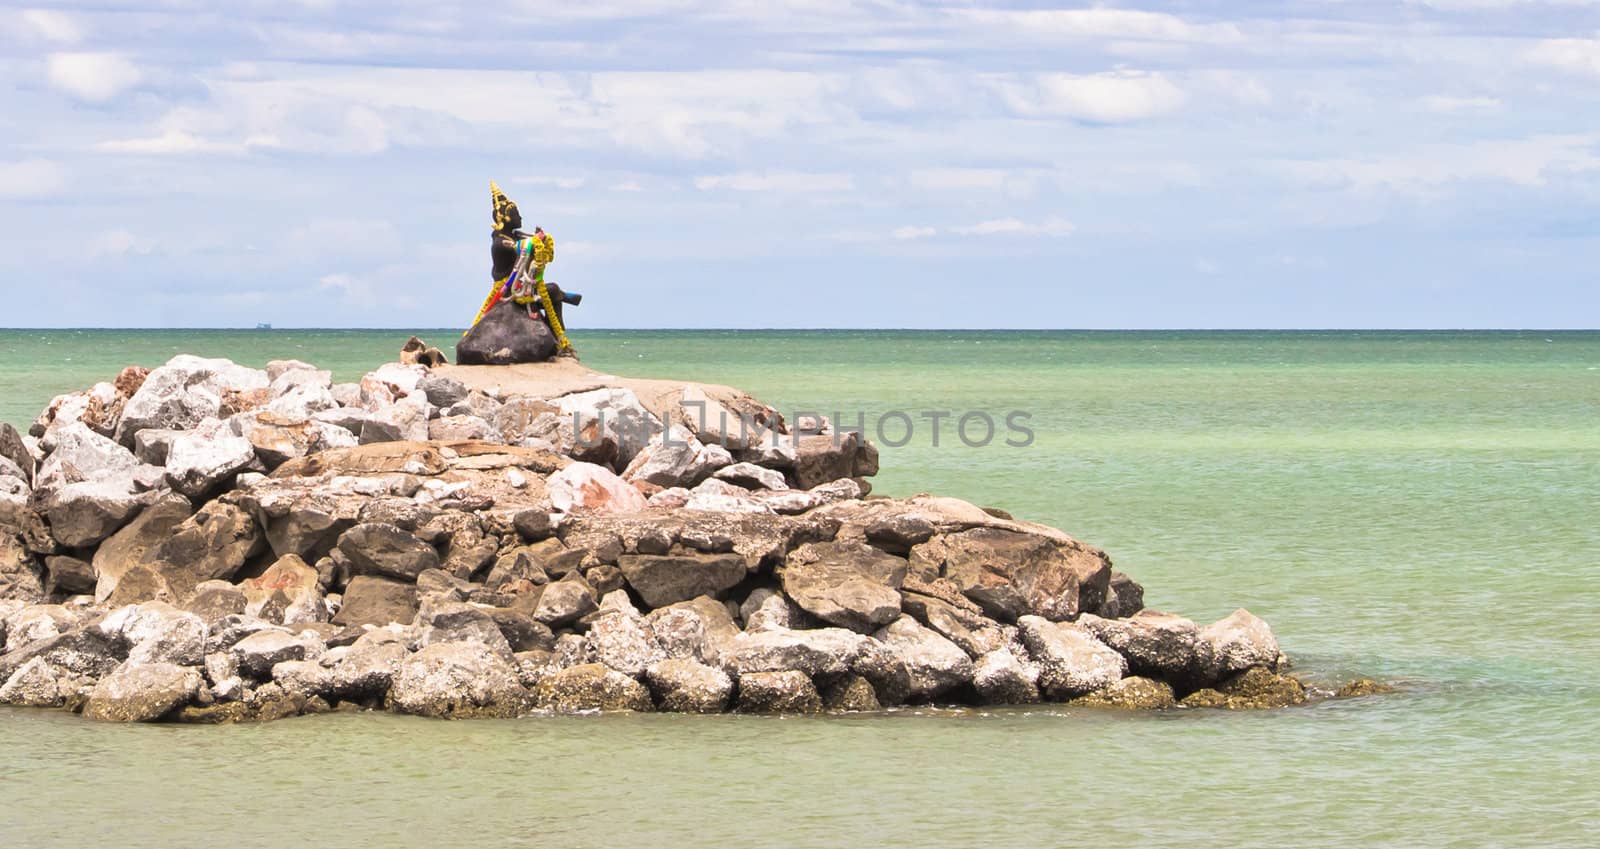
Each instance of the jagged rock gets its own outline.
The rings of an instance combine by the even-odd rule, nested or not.
[[[141,663],[128,661],[99,681],[93,690],[84,709],[84,716],[94,720],[124,722],[145,722],[159,719],[195,698],[204,683],[198,670],[167,663]]]
[[[997,528],[981,527],[939,536],[912,548],[912,568],[930,569],[953,582],[991,616],[1009,623],[1024,615],[1037,615],[1055,621],[1074,619],[1082,612],[1100,608],[1110,582],[1110,562],[1100,550],[1080,545],[1069,545],[1045,536]]]
[[[1124,573],[1113,571],[1105,600],[1097,614],[1105,618],[1122,618],[1132,616],[1144,608],[1143,587]]]
[[[499,654],[509,658],[512,653],[512,648],[487,610],[462,602],[439,602],[423,601],[415,621],[418,630],[417,645],[421,647],[444,642],[476,642]]]
[[[277,663],[271,668],[270,675],[273,683],[282,688],[285,692],[307,697],[332,698],[335,689],[333,669],[314,661],[302,661],[293,660]]]
[[[127,647],[119,639],[107,636],[95,627],[76,627],[71,630],[43,639],[31,641],[0,655],[0,679],[8,679],[22,665],[35,658],[41,658],[58,672],[89,678],[99,678],[118,666]]]
[[[826,622],[866,634],[895,620],[901,613],[900,589],[906,576],[907,564],[905,560],[882,552],[865,544],[849,542],[823,542],[803,545],[790,554],[780,574],[784,592],[804,610]]]
[[[130,646],[127,660],[137,663],[169,663],[181,666],[200,666],[204,661],[207,629],[205,621],[195,614],[180,610],[162,601],[120,607],[101,620],[99,626],[102,631],[118,638]]]
[[[628,464],[622,475],[626,481],[642,481],[661,487],[692,487],[731,461],[731,457],[726,451],[701,444],[688,432],[677,428],[664,431],[641,449]]]
[[[196,586],[194,593],[183,603],[183,609],[195,614],[208,623],[215,622],[228,616],[244,614],[248,601],[245,592],[233,585],[226,582],[213,580],[204,582]]]
[[[572,456],[580,460],[626,468],[633,459],[663,428],[659,419],[646,408],[630,388],[605,387],[562,396],[553,400],[563,419],[571,423],[573,430]]]
[[[103,601],[109,598],[124,574],[131,568],[155,561],[157,551],[193,513],[193,508],[187,498],[176,494],[169,494],[145,509],[140,515],[101,544],[95,553],[91,564],[98,579],[94,593],[97,600]]]
[[[598,614],[590,618],[587,638],[594,658],[608,667],[636,678],[642,676],[650,666],[667,657],[636,612],[627,610],[606,609],[602,607]]]
[[[214,579],[232,579],[248,560],[266,548],[265,540],[253,517],[240,508],[225,501],[211,501],[177,526],[172,535],[156,549],[155,559],[160,562],[158,570],[177,597],[185,597],[201,582]]]
[[[420,606],[415,585],[376,576],[362,575],[351,579],[343,594],[342,605],[332,619],[333,624],[344,626],[376,625],[380,626],[395,622],[406,623],[412,622]]]
[[[553,535],[555,528],[548,511],[540,510],[525,510],[517,513],[513,519],[515,530],[521,539],[528,542],[537,542],[548,538]]]
[[[177,596],[167,581],[154,567],[141,565],[130,568],[125,572],[110,595],[104,600],[106,605],[114,608],[123,606],[156,601],[169,603],[177,600]]]
[[[228,360],[216,359],[209,360],[189,355],[179,355],[150,373],[125,405],[116,432],[116,442],[132,446],[135,433],[146,428],[191,429],[207,418],[220,418],[226,393],[268,389],[269,383],[266,372],[235,365]]]
[[[701,597],[655,609],[644,617],[647,628],[668,657],[674,659],[690,659],[708,663],[715,663],[721,645],[739,632],[726,607],[709,596]]]
[[[1164,682],[1141,676],[1130,676],[1085,696],[1072,700],[1071,704],[1078,706],[1111,708],[1129,710],[1159,710],[1174,707],[1177,703],[1171,686]]]
[[[45,591],[43,570],[24,546],[8,533],[0,531],[0,600],[16,600],[35,604],[44,598]]]
[[[469,330],[456,345],[456,361],[461,365],[501,365],[544,362],[555,358],[556,342],[549,328],[542,320],[529,317],[525,308],[508,299],[495,305]]]
[[[93,594],[96,586],[96,577],[92,565],[78,558],[65,556],[53,556],[46,559],[46,579],[44,590],[47,596]]]
[[[21,472],[21,479],[26,483],[32,483],[36,466],[35,460],[21,436],[9,423],[0,422],[0,457],[8,461]]]
[[[1009,640],[1005,627],[983,617],[980,611],[966,609],[975,606],[956,592],[951,601],[915,592],[907,591],[902,593],[902,609],[920,622],[955,643],[975,659],[992,651],[1005,647]]]
[[[924,627],[910,616],[903,615],[874,635],[877,639],[898,653],[903,660],[910,675],[910,697],[917,700],[931,701],[952,690],[972,683],[974,670],[970,657],[959,647],[930,629]]]
[[[65,699],[61,692],[56,674],[49,664],[37,656],[23,664],[0,687],[0,704],[30,707],[58,707],[64,704]]]
[[[1279,664],[1280,651],[1278,643],[1268,624],[1241,607],[1228,617],[1201,629],[1198,642],[1209,647],[1210,664],[1201,677],[1208,681],[1215,681],[1232,676],[1254,667],[1276,669]]]
[[[71,630],[79,624],[80,618],[70,609],[62,605],[35,604],[23,606],[3,618],[3,627],[8,641],[7,645],[13,649],[36,641],[48,639]]]
[[[685,386],[680,395],[680,415],[685,426],[700,442],[732,451],[750,451],[778,441],[779,436],[786,433],[781,416],[774,410],[746,396],[732,395],[716,398],[700,386]]]
[[[794,439],[796,454],[792,472],[800,489],[811,489],[819,485],[855,476],[856,455],[861,449],[862,440],[855,431],[831,434],[801,435]]]
[[[842,712],[875,712],[882,708],[872,684],[864,676],[851,674],[836,680],[828,686],[822,695],[824,707],[829,711]]]
[[[852,671],[873,651],[874,641],[870,638],[842,628],[825,628],[806,630],[771,628],[761,631],[736,633],[717,647],[718,663],[731,672],[740,673],[797,670],[811,676],[830,676]]]
[[[1053,701],[1066,701],[1107,687],[1121,679],[1127,672],[1127,662],[1119,653],[1097,640],[1087,629],[1073,623],[1053,623],[1039,616],[1025,616],[1018,620],[1020,635],[1033,660],[1040,667],[1039,686],[1044,697]]]
[[[263,616],[263,610],[277,596],[282,595],[283,614],[275,620],[281,624],[294,624],[326,621],[328,617],[322,594],[318,591],[319,579],[318,572],[298,556],[290,554],[278,559],[260,575],[241,582],[240,587],[246,599],[245,613],[274,622],[273,617]]]
[[[69,548],[83,548],[99,543],[125,524],[153,500],[154,493],[139,492],[129,473],[119,477],[71,483],[49,492],[43,500],[44,514],[48,518],[51,534],[60,545]]]
[[[748,489],[761,489],[778,491],[790,489],[782,473],[753,463],[741,462],[718,469],[711,477]]]
[[[527,614],[517,610],[508,608],[492,608],[488,612],[513,652],[518,653],[536,650],[551,650],[554,645],[554,636],[550,628]]]
[[[546,484],[552,506],[558,512],[573,514],[589,514],[594,515],[643,511],[648,506],[644,497],[637,489],[604,467],[590,463],[576,462],[550,476]]]
[[[398,635],[378,628],[357,639],[348,652],[333,666],[330,683],[332,694],[339,699],[363,701],[381,699],[387,694],[400,667],[410,654]]]
[[[529,694],[521,685],[516,671],[507,658],[479,642],[443,642],[427,646],[404,660],[394,676],[388,695],[388,704],[398,712],[435,717],[514,717],[526,711],[529,704]]]
[[[649,712],[655,710],[649,691],[645,686],[623,673],[610,669],[599,663],[586,663],[558,671],[541,678],[535,694],[535,703],[539,708],[557,713],[575,713],[595,711],[624,711]]]
[[[1200,629],[1192,621],[1179,616],[1152,610],[1143,610],[1127,619],[1107,619],[1089,614],[1081,616],[1077,623],[1089,630],[1097,639],[1121,653],[1127,659],[1130,675],[1156,678],[1186,686],[1191,682],[1212,683],[1215,664],[1212,644],[1200,639]]]
[[[928,541],[936,532],[936,528],[932,522],[922,516],[902,514],[895,514],[876,519],[865,527],[864,532],[867,541],[873,545],[893,553],[909,553],[912,547]]]
[[[414,582],[419,574],[428,569],[440,568],[437,550],[396,526],[383,523],[368,523],[353,527],[340,537],[338,547],[351,564],[353,574],[388,577]]]
[[[973,683],[983,701],[990,704],[1031,704],[1040,701],[1038,685],[1039,670],[1034,665],[1020,660],[1008,649],[1003,648],[987,653],[978,659],[974,668]]]
[[[532,614],[534,619],[554,629],[564,627],[595,611],[598,607],[592,587],[575,572],[563,579],[546,585],[539,595]]]
[[[822,711],[822,701],[811,678],[798,670],[769,672],[754,672],[740,674],[737,708],[741,713],[817,713]]]
[[[445,408],[466,400],[469,394],[468,386],[452,377],[431,374],[421,378],[416,387],[424,393],[429,403],[438,407]]]
[[[706,595],[715,595],[740,583],[747,573],[745,560],[736,554],[683,554],[679,555],[626,555],[619,557],[618,564],[628,583],[649,607],[656,608]]]
[[[356,435],[339,423],[328,422],[309,416],[282,412],[276,408],[276,403],[269,410],[244,413],[231,417],[227,423],[229,430],[250,443],[257,459],[268,469],[274,469],[287,462],[320,452],[358,445]]]
[[[272,667],[285,661],[308,659],[310,646],[303,637],[278,630],[261,630],[244,637],[233,644],[227,651],[238,661],[240,673],[246,677],[262,680],[270,678]]]
[[[724,671],[689,658],[673,658],[656,662],[646,670],[645,677],[659,702],[661,711],[683,713],[720,713],[726,709],[733,693],[733,681]]]
[[[200,497],[215,489],[254,462],[256,456],[254,447],[249,440],[235,436],[214,437],[200,434],[187,434],[171,442],[166,464],[166,477],[175,490],[191,497]]]

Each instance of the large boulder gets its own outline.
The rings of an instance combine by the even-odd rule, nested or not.
[[[104,721],[127,722],[147,722],[159,719],[191,701],[204,685],[198,669],[167,663],[144,663],[129,661],[99,681],[91,693],[83,711],[87,718]]]
[[[130,568],[155,563],[157,551],[193,513],[193,507],[187,498],[176,494],[170,494],[157,501],[100,545],[94,554],[92,565],[97,581],[94,593],[97,600],[103,601],[111,596],[122,577]]]
[[[972,683],[974,672],[972,660],[961,648],[932,630],[923,626],[910,616],[903,615],[876,633],[875,637],[901,657],[910,675],[910,698],[921,701],[931,701],[951,691]]]
[[[645,672],[646,680],[658,699],[661,711],[684,713],[719,713],[725,710],[733,693],[733,681],[726,673],[719,669],[688,658],[673,658],[654,663]]]
[[[352,578],[344,591],[340,608],[332,618],[334,624],[343,626],[382,625],[412,622],[419,609],[417,589],[414,584],[371,575],[360,575]]]
[[[278,559],[259,576],[242,581],[240,587],[246,599],[245,614],[285,624],[294,624],[326,621],[328,617],[323,597],[319,589],[319,576],[317,570],[307,564],[300,557],[290,554]]]
[[[333,697],[353,701],[365,701],[381,699],[387,694],[400,667],[410,654],[401,638],[396,632],[385,629],[375,629],[358,638],[332,668],[329,683]]]
[[[158,570],[177,598],[184,598],[201,582],[215,579],[232,580],[247,561],[266,548],[265,540],[253,517],[238,506],[220,500],[210,502],[177,526],[172,535],[156,549]]]
[[[568,626],[599,609],[593,588],[575,571],[561,580],[546,585],[538,595],[531,614],[534,619],[553,629]]]
[[[695,599],[670,605],[653,610],[644,617],[647,627],[665,654],[672,659],[690,659],[708,663],[714,663],[721,644],[740,632],[726,606],[709,596],[702,596]]]
[[[388,705],[399,712],[434,717],[514,717],[527,711],[530,696],[520,683],[516,670],[507,658],[481,643],[470,642],[440,642],[425,647],[401,662],[388,693]]]
[[[508,300],[503,300],[490,309],[456,344],[456,360],[459,365],[501,365],[543,362],[553,359],[556,353],[556,342],[549,328],[542,320],[529,317],[527,308]]]
[[[1038,615],[1054,621],[1075,619],[1080,613],[1099,609],[1105,598],[1111,576],[1110,561],[1100,550],[1079,544],[1068,544],[1048,536],[1000,528],[980,527],[934,537],[911,550],[912,571],[949,579],[991,616],[1010,623],[1025,615]]]
[[[584,462],[576,462],[550,476],[546,483],[552,506],[556,511],[573,514],[603,514],[640,512],[648,506],[645,497],[633,486],[603,466]]]
[[[1209,662],[1202,675],[1205,680],[1214,681],[1236,675],[1254,667],[1276,670],[1280,664],[1281,654],[1278,642],[1267,623],[1241,607],[1228,617],[1201,629],[1197,639],[1203,648],[1199,650],[1210,658],[1201,657]]]
[[[1078,706],[1112,708],[1126,710],[1159,710],[1173,707],[1177,704],[1172,687],[1165,682],[1141,676],[1129,676],[1091,694],[1074,699],[1071,704]]]
[[[1033,660],[1040,667],[1039,686],[1044,697],[1053,701],[1066,701],[1110,686],[1127,674],[1127,662],[1121,654],[1097,640],[1088,629],[1073,623],[1055,623],[1039,616],[1024,616],[1018,622],[1020,635]]]
[[[561,670],[546,676],[539,682],[535,695],[536,705],[542,709],[557,713],[608,712],[619,711],[649,712],[655,710],[649,691],[645,686],[629,676],[598,663],[588,663]]]
[[[658,608],[705,595],[716,595],[740,583],[747,574],[745,559],[734,553],[714,554],[687,553],[671,555],[624,555],[618,558],[618,565],[628,583],[649,608]]]
[[[25,663],[0,685],[0,704],[28,707],[59,707],[65,702],[55,670],[41,658],[33,658]]]
[[[664,430],[660,420],[644,406],[631,389],[606,387],[562,396],[553,400],[564,421],[573,428],[572,456],[584,461],[607,464],[619,469],[625,469],[642,449]]]
[[[598,613],[588,619],[589,629],[586,636],[593,658],[608,667],[637,678],[642,677],[649,666],[667,658],[665,653],[631,605],[622,608],[611,603],[615,597],[625,595],[621,590],[608,595]]]
[[[338,543],[339,551],[350,561],[352,574],[383,576],[413,582],[424,570],[440,568],[440,559],[435,549],[399,527],[385,523],[368,523],[354,526],[342,535]]]
[[[1192,682],[1209,683],[1215,680],[1212,670],[1214,661],[1212,644],[1200,639],[1200,630],[1195,623],[1181,616],[1145,609],[1126,619],[1111,619],[1085,614],[1077,621],[1099,640],[1119,652],[1127,659],[1130,675],[1151,677],[1178,684],[1187,689]]]
[[[1030,704],[1040,701],[1038,685],[1039,669],[1032,664],[1021,660],[1009,649],[1003,648],[988,653],[979,658],[974,667],[973,684],[984,704]]]
[[[656,436],[637,453],[626,467],[621,477],[628,481],[639,481],[661,487],[693,487],[718,470],[732,462],[732,457],[725,449],[700,443],[685,429],[671,428]]]
[[[34,658],[41,658],[57,671],[88,678],[98,678],[108,673],[121,663],[127,647],[119,638],[107,635],[97,628],[84,625],[43,639],[34,640],[9,650],[0,657],[0,679],[8,679],[20,667]]]
[[[176,438],[171,444],[166,461],[166,476],[174,489],[190,497],[199,498],[216,489],[252,464],[256,458],[256,451],[250,440],[237,436],[217,436],[195,433]]]
[[[463,602],[434,602],[430,600],[423,603],[415,621],[418,631],[416,642],[419,647],[445,642],[476,642],[507,658],[512,654],[512,647],[487,609]]]
[[[744,673],[739,676],[739,690],[737,708],[742,713],[819,713],[822,709],[822,700],[811,678],[799,671],[788,670],[784,671]]]
[[[8,423],[0,422],[0,457],[8,461],[22,473],[21,477],[24,482],[31,484],[36,466],[33,456],[19,433]]]
[[[866,544],[851,542],[825,542],[804,544],[790,554],[780,573],[784,592],[805,611],[828,623],[864,633],[869,633],[895,620],[901,614],[901,597],[899,590],[906,578],[907,560],[883,552]]]
[[[116,440],[126,446],[132,446],[135,433],[146,428],[190,429],[209,418],[220,418],[230,394],[268,389],[270,384],[266,372],[237,365],[225,359],[205,359],[189,355],[180,355],[150,373],[125,405],[116,432]]]
[[[277,629],[256,631],[236,642],[229,648],[229,652],[237,662],[241,674],[259,680],[270,679],[272,668],[280,662],[305,660],[318,653],[306,638]]]
[[[0,600],[15,600],[30,603],[36,603],[44,598],[44,585],[45,577],[42,569],[31,553],[15,538],[8,533],[0,532]]]
[[[161,601],[119,607],[99,621],[99,630],[131,646],[127,659],[137,663],[170,663],[182,666],[199,666],[204,660],[207,629],[206,621],[194,613],[181,610]]]

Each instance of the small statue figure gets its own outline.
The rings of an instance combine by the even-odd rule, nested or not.
[[[491,194],[494,216],[491,249],[493,287],[473,323],[474,327],[501,299],[509,299],[525,308],[530,318],[539,318],[547,324],[556,340],[557,356],[576,356],[565,333],[563,304],[580,305],[582,294],[565,292],[557,283],[544,280],[544,269],[554,258],[553,238],[537,226],[532,232],[523,230],[519,208],[491,180]]]

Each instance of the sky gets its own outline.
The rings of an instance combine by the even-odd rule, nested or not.
[[[91,0],[32,6],[0,3],[0,327],[447,327],[467,324],[489,288],[490,179],[557,240],[549,277],[587,297],[567,318],[579,327],[1340,328],[1600,327],[1600,0],[1150,0],[1088,4],[722,0],[533,1]]]

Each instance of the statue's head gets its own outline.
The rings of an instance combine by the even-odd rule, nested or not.
[[[494,181],[491,181],[491,195],[494,231],[509,234],[522,226],[521,216],[516,204],[505,195]]]

